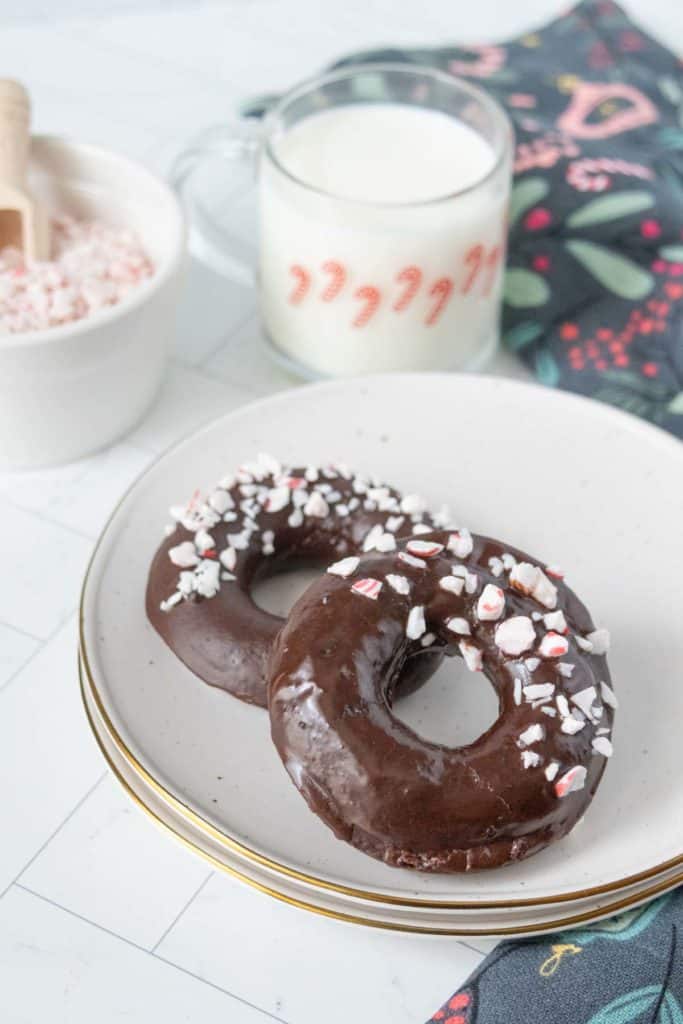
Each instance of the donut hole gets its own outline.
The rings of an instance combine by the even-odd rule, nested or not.
[[[320,566],[316,567],[312,565],[293,565],[282,567],[276,574],[255,581],[250,588],[250,592],[252,599],[256,605],[266,612],[281,617],[287,617],[293,605],[313,581],[320,578]]]
[[[460,657],[447,657],[434,674],[419,690],[401,697],[393,703],[392,711],[395,718],[408,726],[423,739],[451,747],[459,747],[472,743],[494,724],[499,715],[498,699],[488,679],[480,672],[470,672]]]

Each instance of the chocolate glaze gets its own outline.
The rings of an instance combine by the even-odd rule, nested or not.
[[[270,712],[272,737],[290,777],[312,809],[342,839],[391,865],[446,872],[494,867],[526,857],[568,833],[584,813],[602,776],[606,758],[591,746],[600,727],[605,743],[612,727],[614,696],[599,685],[610,681],[605,656],[585,652],[577,642],[594,629],[588,610],[567,586],[555,579],[557,609],[563,610],[568,626],[568,652],[562,657],[540,657],[538,647],[548,630],[540,616],[549,609],[513,587],[507,571],[494,576],[488,561],[505,553],[540,568],[535,559],[487,537],[473,537],[473,551],[464,559],[444,550],[417,568],[399,560],[396,553],[366,555],[350,578],[325,574],[298,600],[275,644],[270,665]],[[423,605],[431,648],[457,656],[459,640],[467,640],[483,659],[483,672],[499,697],[499,718],[477,741],[458,749],[424,740],[392,715],[393,687],[404,663],[426,639],[408,639],[406,632],[409,610]],[[535,635],[531,648],[518,656],[506,655],[495,642],[496,627],[512,616],[528,616]],[[558,711],[558,698],[567,699],[593,685],[597,690],[594,710],[574,736],[561,731],[565,716]],[[480,621],[476,607],[484,585],[491,583],[503,591],[506,606],[500,621]],[[476,573],[476,592],[458,595],[440,588],[440,578],[450,575],[454,564]],[[536,707],[524,697],[522,686],[552,683],[554,699]],[[584,788],[559,796],[574,765],[587,769]],[[350,589],[362,577],[383,582],[376,601]],[[458,637],[446,624],[453,616],[468,620],[472,635]],[[399,574],[410,582],[410,594],[397,593],[387,582],[387,574]],[[543,738],[526,746],[519,737],[535,724],[543,727]],[[421,538],[448,545],[450,534],[443,530]],[[525,768],[522,759],[525,749],[539,755],[539,764]],[[557,762],[555,778],[547,778],[546,769]],[[552,706],[555,718],[542,711]]]
[[[182,662],[203,680],[243,700],[263,707],[267,706],[266,665],[273,642],[285,621],[257,607],[249,593],[254,582],[290,568],[307,565],[324,566],[361,549],[371,529],[379,525],[384,530],[409,533],[423,523],[434,526],[434,519],[416,496],[403,497],[394,489],[351,473],[343,467],[313,468],[283,468],[268,457],[225,479],[206,501],[172,511],[179,522],[157,550],[151,565],[146,594],[146,612],[153,627]],[[178,589],[182,569],[172,561],[169,553],[184,541],[195,547],[202,530],[208,532],[213,543],[204,560],[219,563],[220,576],[233,575],[233,579],[220,578],[217,591],[212,597],[193,591],[180,597]],[[416,688],[432,675],[442,658],[441,652],[420,651],[408,661],[399,683],[402,691]],[[302,498],[317,495],[324,498],[327,514],[306,514]],[[288,481],[290,485],[286,503],[275,511],[268,511],[269,497],[278,488],[274,506],[281,504]],[[223,559],[228,548],[234,550],[234,564],[227,573]],[[230,538],[242,534],[247,523],[244,547],[234,548]],[[359,504],[342,515],[355,500]],[[295,510],[301,509],[300,524]]]

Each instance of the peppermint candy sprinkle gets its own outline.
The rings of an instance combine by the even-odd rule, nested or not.
[[[334,563],[327,568],[327,573],[346,578],[352,575],[358,567],[360,561],[359,557],[354,556],[350,556]]]
[[[513,616],[502,623],[496,628],[495,637],[495,643],[506,655],[519,655],[533,646],[536,638],[532,620],[527,616]]]
[[[329,507],[327,502],[319,491],[313,491],[310,496],[304,507],[304,514],[311,517],[324,518],[329,514]],[[294,492],[295,494],[301,492]]]
[[[481,671],[483,667],[483,659],[482,652],[473,644],[464,640],[459,642],[458,646],[467,667],[470,671]]]
[[[477,603],[477,613],[480,620],[485,621],[497,621],[501,616],[505,607],[505,598],[502,589],[492,584],[487,584],[484,589]]]
[[[532,597],[549,610],[553,610],[557,602],[557,589],[541,569],[527,562],[519,562],[513,567],[510,573],[510,585],[522,593]]]
[[[386,577],[387,584],[397,593],[403,595],[407,595],[410,593],[411,585],[409,580],[405,576],[394,574],[388,574]]]
[[[587,770],[584,766],[578,765],[572,768],[555,782],[554,789],[555,793],[558,798],[562,798],[571,793],[580,790],[584,787],[587,774]]]
[[[465,581],[462,577],[453,575],[441,577],[439,584],[440,588],[457,596],[461,596],[465,585]]]
[[[446,623],[447,628],[458,635],[470,635],[471,631],[469,623],[465,618],[458,617],[454,617],[447,620]]]
[[[417,558],[428,559],[434,557],[439,554],[444,550],[444,546],[440,543],[416,540],[410,540],[406,546],[407,552]]]
[[[450,535],[448,542],[448,550],[454,554],[459,558],[467,558],[471,553],[473,549],[473,541],[470,531],[464,528],[461,528]]]
[[[183,568],[189,568],[197,565],[200,560],[194,545],[191,541],[185,541],[180,544],[169,549],[168,554],[171,561],[174,565]]]
[[[423,606],[416,606],[410,609],[407,621],[406,628],[406,634],[409,639],[416,640],[423,636],[426,631],[426,624]]]
[[[398,556],[399,560],[414,568],[425,569],[428,564],[422,559],[403,551],[399,551]]]
[[[352,592],[359,594],[372,600],[377,600],[382,587],[382,582],[373,578],[367,578],[359,580],[351,586]]]
[[[566,638],[557,633],[551,631],[545,634],[538,648],[539,653],[542,657],[547,658],[563,657],[568,652],[568,642]]]

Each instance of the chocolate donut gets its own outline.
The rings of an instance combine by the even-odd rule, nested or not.
[[[266,707],[266,668],[271,646],[284,620],[257,607],[249,593],[254,582],[296,565],[326,565],[360,550],[395,550],[397,534],[419,534],[447,521],[447,509],[433,516],[427,513],[426,503],[416,495],[401,496],[394,488],[355,474],[342,465],[291,469],[264,455],[223,479],[204,501],[196,493],[189,505],[170,509],[175,522],[153,558],[146,593],[147,619],[175,654],[201,679],[247,702]],[[431,675],[440,660],[440,652],[421,652],[423,656],[412,658],[400,680],[401,689],[415,688]]]
[[[562,581],[560,572],[500,542],[460,529],[399,541],[396,551],[344,558],[302,594],[273,648],[270,669],[270,712],[272,737],[290,777],[311,808],[343,840],[388,864],[437,873],[491,868],[526,857],[568,833],[589,805],[612,749],[610,739],[615,701],[605,657],[609,634],[595,629],[585,606]],[[475,742],[453,749],[424,739],[394,717],[391,708],[393,685],[406,659],[425,649],[461,656],[470,670],[484,672],[499,698],[499,718]]]

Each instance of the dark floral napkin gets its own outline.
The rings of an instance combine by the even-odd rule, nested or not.
[[[508,1024],[516,1020],[528,1024],[683,1024],[683,888],[654,902],[584,929],[560,933],[548,938],[502,943],[486,959],[461,988],[433,1015],[427,1024]]]
[[[612,0],[586,0],[544,28],[502,45],[377,50],[348,57],[336,66],[383,60],[428,64],[471,79],[494,94],[513,120],[517,140],[503,324],[504,343],[533,368],[543,383],[576,391],[628,410],[683,437],[683,62],[640,30]],[[260,114],[268,103],[255,101],[245,109],[248,114]]]

